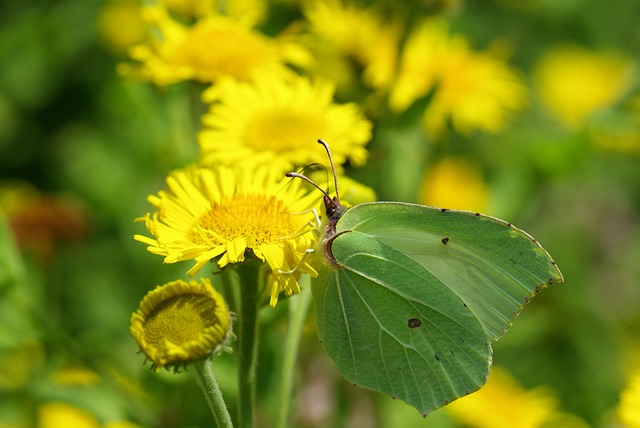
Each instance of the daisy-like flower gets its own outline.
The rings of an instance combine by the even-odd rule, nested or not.
[[[640,371],[637,371],[631,378],[626,388],[622,392],[620,396],[620,402],[617,410],[619,418],[626,428],[640,428]]]
[[[144,41],[148,31],[148,27],[140,13],[141,7],[139,2],[135,0],[121,0],[123,1],[104,2],[97,22],[100,41],[109,49],[118,54],[124,54],[130,48],[135,45]]]
[[[477,165],[464,159],[448,158],[439,161],[428,169],[423,178],[420,194],[420,202],[427,205],[480,212],[487,212],[489,192],[481,170]]]
[[[59,401],[49,401],[39,405],[37,415],[39,428],[73,427],[86,428],[100,428],[100,424],[96,418],[88,412],[82,409],[67,403]]]
[[[363,69],[363,79],[365,83],[375,88],[385,87],[390,84],[396,65],[400,35],[400,26],[397,21],[391,21],[372,8],[361,9],[338,0],[317,0],[308,2],[304,8],[304,13],[310,24],[310,32],[331,45],[337,54],[353,58]]]
[[[230,315],[223,297],[214,289],[209,280],[204,278],[199,282],[193,280],[189,282],[178,280],[157,287],[145,296],[136,312],[132,314],[130,322],[130,331],[141,350],[152,363],[154,369],[168,367],[178,368],[187,364],[207,357],[223,348],[231,325]]]
[[[303,77],[287,79],[266,75],[257,76],[254,82],[224,81],[206,91],[204,95],[205,101],[213,103],[208,113],[203,116],[204,129],[198,136],[201,149],[201,156],[205,164],[220,164],[233,165],[241,161],[256,164],[270,164],[286,170],[316,162],[327,157],[322,147],[314,142],[320,137],[330,142],[334,161],[339,165],[348,160],[355,166],[363,165],[368,154],[364,146],[371,137],[371,124],[363,115],[355,103],[337,104],[333,102],[334,86],[326,81],[313,82]]]
[[[157,28],[160,37],[130,49],[130,56],[141,63],[138,67],[127,64],[120,65],[119,70],[122,74],[138,75],[159,85],[166,85],[186,80],[195,80],[207,83],[214,82],[221,78],[230,76],[243,80],[247,80],[257,73],[272,72],[283,73],[289,72],[286,63],[303,64],[309,60],[306,50],[299,45],[284,39],[272,39],[254,30],[248,25],[228,17],[216,15],[210,15],[198,20],[191,28],[173,19],[164,8],[155,6],[145,8],[144,15],[151,25]]]
[[[526,90],[515,70],[504,61],[490,52],[477,52],[470,49],[466,40],[460,36],[450,36],[445,22],[441,20],[425,20],[409,37],[404,48],[398,78],[390,97],[390,105],[392,109],[399,112],[404,110],[416,100],[435,90],[423,118],[423,124],[429,135],[437,137],[443,134],[449,121],[458,132],[465,134],[477,129],[487,132],[496,132],[500,131],[512,113],[522,109],[526,103]]]
[[[632,61],[619,53],[596,53],[577,46],[570,46],[555,49],[545,54],[540,60],[534,69],[533,76],[541,100],[548,109],[568,127],[580,127],[590,116],[599,111],[610,107],[630,90],[634,77],[635,70]]]
[[[148,200],[158,211],[152,215],[147,214],[143,219],[153,238],[137,235],[133,238],[147,244],[149,252],[164,256],[165,263],[193,260],[196,264],[187,272],[191,277],[210,261],[215,261],[220,269],[229,264],[243,262],[248,252],[268,265],[268,285],[271,297],[270,304],[275,307],[280,292],[290,295],[300,292],[298,280],[302,273],[317,275],[316,271],[308,264],[307,250],[313,248],[316,238],[313,232],[315,228],[314,216],[310,209],[317,205],[317,195],[306,191],[297,180],[286,179],[281,173],[265,166],[254,168],[228,168],[222,166],[210,169],[193,165],[171,173],[167,179],[169,191],[149,196]]]
[[[445,408],[447,412],[460,422],[479,428],[508,428],[512,427],[535,428],[542,427],[542,423],[556,417],[558,403],[553,395],[543,388],[528,391],[519,385],[508,372],[495,366],[487,383],[481,390],[470,395],[457,400]]]

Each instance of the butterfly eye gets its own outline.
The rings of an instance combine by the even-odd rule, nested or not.
[[[332,206],[327,206],[326,210],[326,214],[328,218],[332,218],[335,214],[337,209],[335,205],[330,205]]]

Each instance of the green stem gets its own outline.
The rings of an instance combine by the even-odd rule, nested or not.
[[[232,313],[237,313],[238,309],[238,303],[237,305],[238,298],[239,280],[236,273],[235,269],[229,268],[225,268],[219,275],[223,293],[229,309]]]
[[[258,334],[257,314],[260,293],[259,288],[259,270],[260,264],[248,260],[237,265],[237,270],[239,277],[240,303],[239,302],[237,355],[238,363],[238,425],[242,428],[255,428],[256,377]]]
[[[307,285],[302,289],[301,293],[288,299],[289,307],[289,316],[287,332],[285,337],[284,352],[282,364],[282,374],[278,399],[278,411],[276,427],[280,428],[284,428],[288,425],[289,415],[291,404],[295,369],[301,334],[308,310],[311,298],[311,292],[308,285],[308,276],[303,276],[307,278]]]
[[[194,364],[196,370],[198,382],[207,400],[210,409],[218,427],[229,428],[233,427],[230,415],[225,403],[213,370],[211,358],[207,358]]]

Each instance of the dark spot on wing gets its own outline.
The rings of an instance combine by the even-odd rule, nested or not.
[[[441,243],[445,245],[449,242],[449,238],[448,237],[444,237],[445,238],[442,238],[441,242],[443,242]]]
[[[476,211],[475,216],[480,216],[481,214],[477,212]]]
[[[445,212],[449,210],[446,208],[441,208],[440,211],[444,213]]]
[[[420,327],[422,323],[420,322],[422,321],[416,318],[412,318],[407,321],[407,323],[408,327],[413,329],[414,328]]]
[[[434,359],[435,357],[436,361],[440,362],[440,358],[438,354],[434,354]]]

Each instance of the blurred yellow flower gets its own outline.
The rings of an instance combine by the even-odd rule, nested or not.
[[[447,129],[449,121],[457,132],[466,134],[476,129],[487,132],[497,132],[501,130],[512,113],[524,108],[526,104],[526,90],[516,71],[503,60],[489,51],[481,52],[472,51],[463,37],[449,35],[447,24],[443,20],[432,19],[424,21],[410,34],[403,50],[398,77],[390,96],[390,107],[397,112],[405,110],[416,100],[434,92],[423,117],[423,124],[428,134],[433,137],[441,137]]]
[[[488,203],[488,190],[483,177],[482,171],[473,163],[467,160],[452,158],[446,158],[439,161],[428,169],[422,182],[420,194],[420,203],[433,206],[453,209],[466,210],[477,212],[486,212]]]
[[[159,85],[166,85],[186,80],[196,80],[207,83],[214,82],[224,77],[234,77],[244,81],[259,73],[289,73],[286,63],[302,64],[309,59],[306,51],[300,46],[283,39],[272,39],[254,30],[249,26],[231,18],[215,15],[209,15],[197,21],[193,26],[189,27],[171,18],[163,7],[146,7],[145,15],[151,25],[157,27],[160,37],[130,49],[130,56],[141,63],[137,65],[121,64],[118,70],[124,75],[138,75]]]
[[[280,291],[290,295],[300,292],[298,280],[303,271],[313,276],[318,275],[305,258],[307,250],[313,248],[316,238],[313,232],[315,228],[313,213],[309,211],[317,203],[317,196],[301,188],[301,180],[290,181],[279,172],[265,166],[253,168],[239,168],[233,169],[221,166],[214,169],[191,166],[170,174],[166,181],[171,191],[149,196],[148,200],[158,211],[152,215],[148,214],[143,218],[147,228],[154,238],[138,235],[134,235],[135,239],[148,245],[148,251],[165,257],[165,264],[194,259],[195,265],[187,272],[191,277],[210,261],[215,261],[220,269],[231,263],[243,262],[247,253],[268,264],[268,285],[271,297],[270,305],[276,305]]]
[[[51,375],[51,379],[55,384],[64,385],[84,386],[94,384],[100,381],[100,376],[96,373],[84,367],[66,367],[56,371]]]
[[[136,312],[132,314],[130,322],[130,333],[135,339],[140,349],[153,364],[153,368],[177,367],[208,357],[224,347],[231,325],[230,315],[225,300],[213,287],[208,279],[204,278],[199,281],[186,282],[181,280],[173,281],[157,287],[145,296]]]
[[[630,89],[635,69],[632,61],[621,54],[615,53],[596,53],[577,46],[570,46],[555,49],[547,53],[540,59],[533,72],[534,81],[539,93],[539,97],[546,108],[568,127],[581,127],[592,115],[611,106],[617,101]]]
[[[618,408],[618,415],[625,428],[640,428],[640,371],[637,371],[631,378],[627,386],[622,392],[620,396],[620,402]]]
[[[543,422],[556,417],[557,400],[545,388],[538,388],[528,391],[523,388],[504,370],[498,367],[494,367],[487,383],[481,390],[454,402],[445,408],[453,418],[469,427],[478,428],[539,428]]]
[[[393,21],[379,13],[373,8],[359,8],[340,0],[314,0],[306,3],[303,11],[310,25],[310,32],[330,44],[337,54],[352,58],[363,68],[363,81],[374,88],[385,87],[389,85],[395,71],[400,33],[400,26],[397,20]]]
[[[100,425],[96,418],[84,410],[63,402],[53,401],[44,403],[38,407],[38,428],[59,428],[63,427],[82,428],[99,428]]]
[[[312,82],[302,77],[287,79],[266,75],[257,76],[255,82],[223,81],[207,90],[204,95],[205,101],[213,103],[208,113],[203,116],[204,130],[198,135],[202,160],[206,164],[220,164],[233,165],[240,162],[256,165],[268,164],[285,172],[295,167],[317,162],[327,158],[322,147],[314,142],[322,137],[330,144],[335,163],[340,165],[348,160],[355,166],[364,164],[368,154],[364,146],[371,137],[371,124],[363,115],[355,103],[337,104],[333,102],[334,86],[326,81]]]
[[[98,31],[101,42],[111,50],[116,53],[124,53],[134,45],[143,41],[147,35],[148,31],[148,26],[142,17],[140,1],[132,0],[113,0],[105,4],[100,12],[98,20]]]

